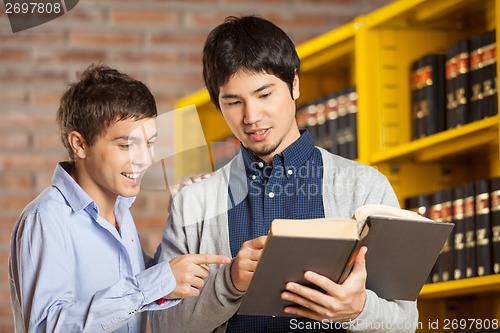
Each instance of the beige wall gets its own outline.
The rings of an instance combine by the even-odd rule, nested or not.
[[[10,232],[21,210],[44,188],[49,185],[55,164],[66,157],[58,136],[54,118],[59,99],[68,83],[74,80],[76,71],[80,71],[93,62],[100,62],[117,68],[145,82],[155,94],[160,113],[171,110],[177,99],[203,87],[201,72],[201,49],[207,33],[228,15],[257,14],[273,21],[284,29],[297,45],[298,44],[350,21],[356,16],[371,11],[393,0],[176,0],[172,1],[148,0],[81,0],[75,8],[63,16],[38,27],[13,34],[4,7],[0,3],[0,333],[13,331],[7,276]],[[156,191],[144,191],[134,205],[133,211],[146,251],[151,254],[160,238],[166,214],[165,207],[166,199]]]

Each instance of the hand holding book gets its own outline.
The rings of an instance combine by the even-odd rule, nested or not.
[[[352,219],[338,218],[330,218],[310,220],[277,220],[273,221],[264,250],[238,313],[254,315],[288,315],[282,310],[293,303],[282,300],[280,296],[287,283],[292,282],[309,287],[314,285],[303,276],[306,271],[314,272],[328,278],[338,284],[342,284],[351,271],[357,251],[365,244],[368,248],[366,258],[366,288],[372,290],[381,298],[403,300],[415,300],[441,250],[454,224],[435,222],[410,211],[379,205],[365,205],[357,210]]]

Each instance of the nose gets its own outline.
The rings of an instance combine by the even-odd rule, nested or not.
[[[255,124],[256,123],[262,119],[262,111],[258,103],[252,102],[246,102],[244,106],[244,117],[243,122],[247,125]]]
[[[154,148],[153,144],[149,145],[145,143],[137,146],[134,150],[131,155],[131,162],[135,165],[139,166],[144,167],[151,165],[153,163],[154,155]]]

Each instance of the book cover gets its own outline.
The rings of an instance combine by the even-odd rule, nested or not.
[[[381,297],[388,299],[415,300],[452,228],[452,224],[435,222],[410,211],[379,205],[366,205],[357,210],[354,219],[277,220],[273,221],[270,233],[264,250],[249,287],[243,299],[238,313],[250,315],[287,316],[283,311],[283,307],[292,304],[279,298],[286,283],[292,281],[308,285],[303,277],[305,271],[310,270],[326,276],[341,284],[351,271],[358,248],[365,244],[368,248],[366,262],[368,275],[367,280],[367,289],[371,289]]]

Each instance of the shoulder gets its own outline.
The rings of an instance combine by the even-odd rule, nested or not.
[[[18,220],[21,223],[32,225],[33,228],[38,221],[43,220],[46,225],[50,224],[54,225],[60,223],[68,217],[71,213],[71,208],[66,202],[62,194],[54,187],[48,187],[24,208]]]
[[[374,167],[333,154],[320,147],[317,147],[321,154],[323,161],[323,168],[327,171],[331,172],[337,176],[341,176],[349,178],[359,178],[359,177],[371,179],[378,179],[382,180],[386,177],[381,173]]]

